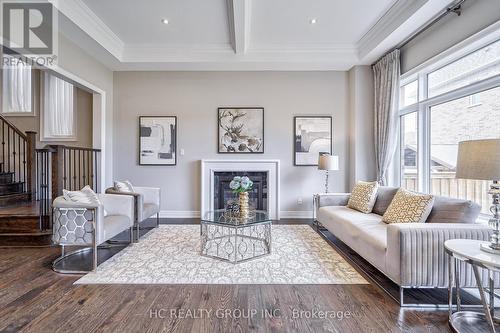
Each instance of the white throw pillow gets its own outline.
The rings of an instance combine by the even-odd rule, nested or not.
[[[71,201],[76,203],[91,204],[100,206],[104,206],[100,200],[97,195],[92,189],[89,185],[87,185],[79,191],[70,191],[63,189],[63,195],[66,200]],[[104,216],[108,215],[106,210],[104,208],[103,211]]]
[[[115,181],[114,184],[114,188],[116,191],[130,193],[134,192],[134,189],[130,181],[126,180],[124,181]]]

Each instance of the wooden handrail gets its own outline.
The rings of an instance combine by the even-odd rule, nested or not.
[[[43,148],[36,149],[36,151],[42,152],[45,151],[53,151],[51,152],[58,151],[56,150],[60,147],[64,149],[77,150],[86,151],[101,152],[101,149],[92,148],[80,147],[73,146],[59,145],[48,145]]]
[[[0,119],[5,123],[16,133],[26,141],[28,139],[27,135],[20,130],[13,124],[3,116],[0,113]]]

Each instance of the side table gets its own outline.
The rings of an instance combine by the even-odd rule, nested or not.
[[[500,323],[500,319],[495,317],[495,283],[494,274],[500,271],[500,255],[488,253],[484,251],[480,250],[480,245],[488,242],[474,240],[460,239],[447,240],[444,244],[446,253],[449,259],[449,284],[448,288],[449,312],[449,323],[453,331],[462,333],[467,332],[496,332],[495,326],[499,327]],[[460,273],[459,264],[460,260],[472,266],[484,313],[462,310],[460,291]],[[484,288],[484,283],[478,268],[482,268],[488,270],[488,287]],[[456,291],[456,311],[453,313],[453,291],[454,287]]]

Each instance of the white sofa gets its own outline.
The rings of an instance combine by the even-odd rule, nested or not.
[[[348,208],[347,204],[349,197],[349,193],[333,194],[320,194],[315,196],[315,220],[327,230],[357,253],[400,287],[400,297],[403,297],[404,288],[411,288],[448,287],[448,259],[444,251],[444,242],[449,239],[475,239],[488,241],[492,230],[486,225],[475,223],[480,210],[478,205],[469,201],[436,196],[433,209],[426,223],[409,223],[387,224],[382,221],[382,217],[398,188],[380,187],[376,203],[372,213],[367,214]],[[475,281],[472,270],[467,266],[462,265],[461,274],[461,286],[466,287],[475,287]]]

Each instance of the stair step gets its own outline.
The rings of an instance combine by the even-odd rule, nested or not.
[[[6,195],[19,193],[23,192],[24,188],[24,183],[22,182],[14,182],[16,183],[4,184],[0,184],[0,195]]]
[[[0,172],[0,184],[9,184],[13,182],[13,178],[14,174],[13,172],[5,172],[7,173]]]
[[[32,233],[40,231],[40,216],[0,216],[0,234],[17,233]]]
[[[0,247],[44,247],[52,245],[52,231],[41,231],[43,232],[31,233],[18,233],[0,234]]]
[[[16,194],[12,194],[4,195],[0,196],[0,207],[4,207],[10,205],[24,203],[31,201],[31,193],[14,193]]]

